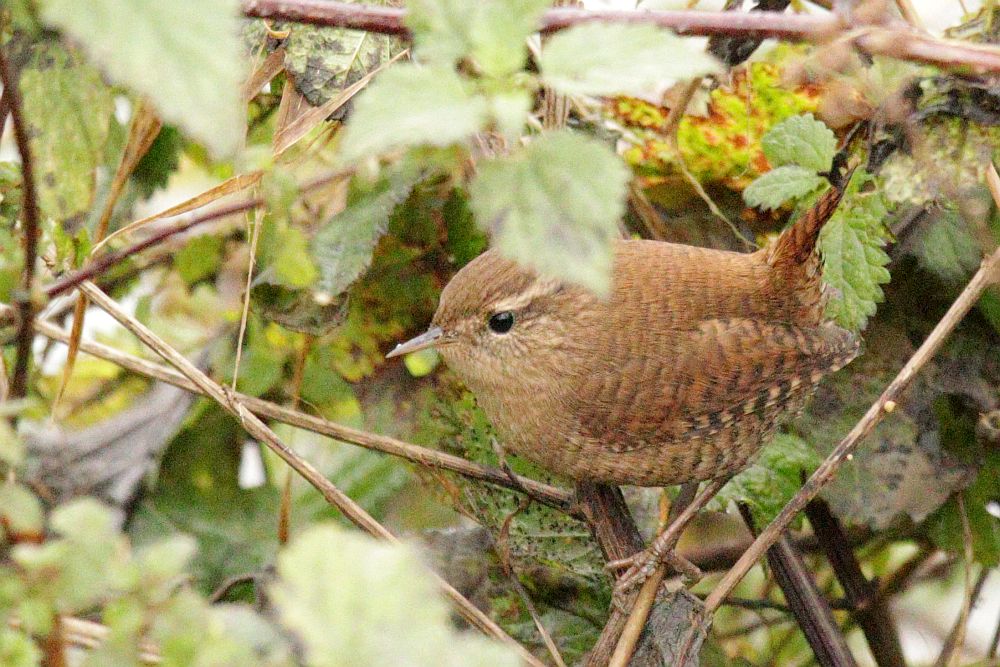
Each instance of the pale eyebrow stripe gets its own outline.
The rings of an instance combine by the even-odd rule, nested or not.
[[[526,288],[516,295],[499,300],[492,305],[491,311],[496,312],[510,310],[518,310],[526,306],[539,297],[551,295],[558,291],[561,287],[561,282],[551,279],[535,278]]]

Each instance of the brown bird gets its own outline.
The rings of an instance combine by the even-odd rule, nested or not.
[[[430,330],[392,350],[390,357],[433,346],[475,395],[502,438],[503,447],[571,479],[646,486],[668,485],[724,477],[743,469],[775,430],[782,416],[801,408],[822,377],[845,366],[859,353],[855,335],[823,320],[824,295],[820,279],[816,237],[841,200],[842,189],[833,187],[770,246],[748,254],[646,240],[624,240],[615,242],[611,297],[604,300],[583,288],[546,278],[488,250],[458,272],[443,291]]]
[[[504,447],[558,474],[574,479],[646,486],[668,485],[729,475],[743,468],[775,429],[782,414],[799,409],[823,376],[846,365],[858,353],[858,341],[850,332],[823,321],[823,297],[815,248],[818,232],[836,208],[843,192],[834,187],[770,247],[746,254],[648,240],[623,240],[615,243],[611,298],[605,300],[582,288],[537,275],[489,250],[460,270],[443,291],[430,331],[396,347],[389,357],[434,346],[475,395],[502,438]]]

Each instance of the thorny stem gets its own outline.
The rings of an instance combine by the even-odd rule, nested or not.
[[[28,134],[23,115],[22,100],[17,80],[4,53],[0,48],[0,77],[2,81],[5,106],[12,120],[15,140],[21,159],[23,201],[22,212],[24,243],[24,263],[19,295],[17,299],[20,319],[16,337],[16,357],[9,395],[11,399],[23,398],[27,391],[27,378],[31,352],[33,309],[32,297],[39,231],[39,216],[33,162]]]
[[[866,52],[941,66],[971,69],[983,72],[1000,72],[1000,48],[939,39],[914,31],[911,26],[900,22],[891,27],[876,25],[845,25],[837,15],[795,15],[766,12],[747,13],[680,10],[672,11],[591,10],[576,8],[552,8],[542,16],[540,29],[543,35],[587,22],[608,22],[657,25],[684,35],[725,35],[823,43],[848,29],[844,37]],[[320,0],[242,0],[243,11],[246,16],[363,30],[406,37],[411,36],[405,22],[405,9]]]

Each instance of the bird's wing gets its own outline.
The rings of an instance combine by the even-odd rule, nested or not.
[[[570,405],[583,436],[604,442],[607,447],[617,451],[626,451],[670,440],[683,440],[717,432],[738,421],[741,416],[772,410],[810,392],[824,375],[842,367],[857,355],[859,346],[856,336],[834,325],[803,327],[745,319],[716,319],[703,322],[698,329],[664,336],[662,346],[655,343],[627,359],[608,358],[598,363],[580,381]]]

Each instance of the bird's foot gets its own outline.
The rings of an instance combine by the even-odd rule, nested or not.
[[[699,568],[674,550],[671,541],[662,541],[657,539],[650,547],[627,558],[609,562],[607,568],[613,570],[627,569],[616,583],[614,590],[614,599],[617,606],[625,601],[633,590],[643,585],[656,571],[659,566],[667,566],[691,581],[698,581],[704,576]]]

